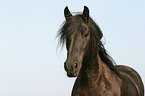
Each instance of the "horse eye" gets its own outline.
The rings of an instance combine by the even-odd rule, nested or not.
[[[83,37],[87,37],[89,34],[90,33],[86,33],[86,35],[85,33]]]

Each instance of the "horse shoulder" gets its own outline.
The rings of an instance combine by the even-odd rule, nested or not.
[[[122,75],[122,79],[124,83],[124,85],[126,88],[125,87],[126,91],[126,96],[144,96],[143,93],[144,95],[143,91],[144,92],[143,82],[142,82],[141,78],[137,72],[133,69],[127,66],[122,65],[118,65],[117,68],[121,74]]]
[[[108,95],[109,96],[120,96],[121,94],[121,90],[122,80],[121,79],[117,74],[110,70],[110,68],[105,64],[103,64],[104,71],[105,71],[103,75],[102,76],[102,80],[101,81],[104,86],[105,90],[104,88],[104,92],[108,92]],[[103,96],[107,96],[107,95],[101,95]]]

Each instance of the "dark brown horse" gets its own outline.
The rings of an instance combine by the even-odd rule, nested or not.
[[[66,20],[64,24],[60,30],[58,35],[60,36],[60,43],[64,44],[66,43],[67,54],[67,58],[64,64],[65,69],[68,77],[75,77],[77,76],[72,92],[72,96],[143,96],[144,94],[144,87],[141,78],[137,72],[131,68],[126,66],[120,65],[115,65],[115,63],[112,58],[108,55],[100,39],[101,39],[103,35],[100,29],[96,23],[90,18],[89,13],[89,9],[85,6],[82,14],[80,14],[73,16],[70,12],[67,6],[66,9],[65,7],[64,13]]]

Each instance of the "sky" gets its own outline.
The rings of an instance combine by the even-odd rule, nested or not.
[[[121,64],[132,67],[134,69],[139,73],[144,83],[145,81],[145,42],[145,5],[145,1],[143,0],[108,0],[1,0],[0,3],[0,96],[70,96],[74,82],[76,78],[71,78],[67,77],[63,64],[66,59],[66,51],[65,47],[58,46],[58,38],[56,38],[57,33],[65,19],[63,13],[65,6],[68,6],[71,12],[82,12],[84,5],[88,6],[90,11],[90,15],[93,19],[100,27],[104,35],[103,39],[106,49],[116,62],[118,66]]]

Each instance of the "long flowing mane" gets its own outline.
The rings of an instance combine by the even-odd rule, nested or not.
[[[84,30],[86,30],[83,26],[82,22],[83,24],[84,22],[87,26],[91,35],[90,34],[91,41],[89,45],[88,46],[90,47],[90,51],[91,55],[90,54],[89,59],[94,58],[98,55],[96,54],[99,53],[100,57],[105,64],[114,72],[118,75],[119,75],[119,74],[115,66],[116,64],[115,62],[110,55],[109,55],[104,47],[104,46],[101,40],[100,40],[103,36],[103,34],[99,27],[93,20],[90,16],[88,22],[89,23],[85,23],[85,21],[82,15],[80,14],[73,16],[72,17],[70,20],[64,22],[61,29],[59,31],[57,36],[60,36],[60,44],[64,45],[69,38],[73,32],[78,32],[79,29],[80,31],[80,32]]]

